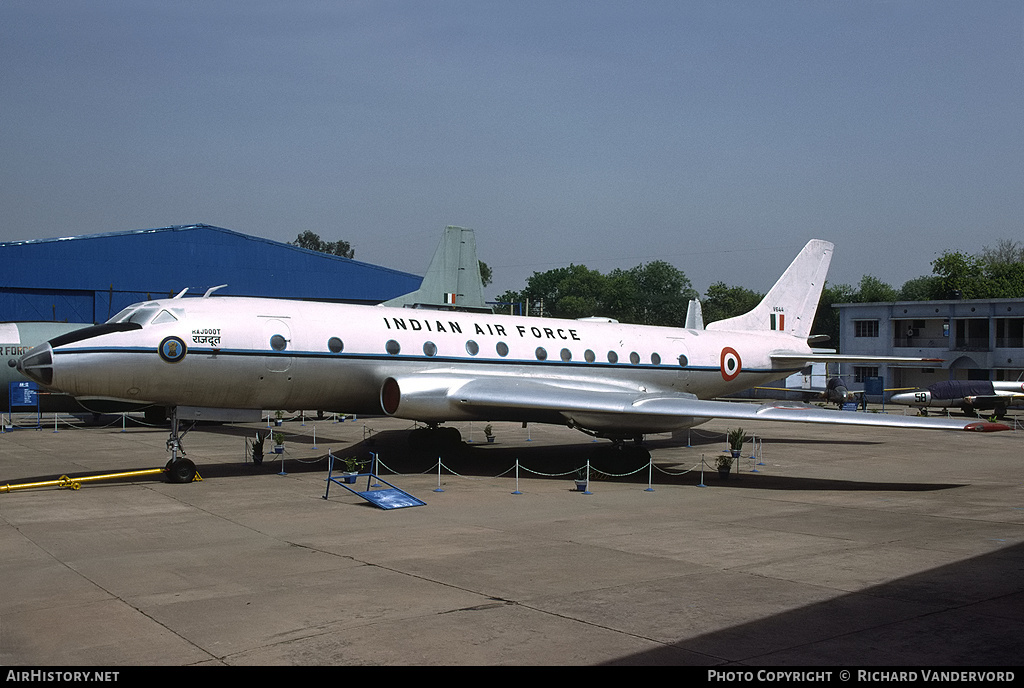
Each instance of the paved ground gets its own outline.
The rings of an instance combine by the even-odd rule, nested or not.
[[[587,437],[565,428],[495,424],[496,443],[484,443],[482,424],[460,426],[473,442],[444,459],[446,470],[439,479],[434,456],[409,451],[405,422],[375,418],[335,424],[328,420],[287,421],[287,461],[256,467],[244,461],[246,439],[261,425],[194,429],[184,441],[204,480],[183,486],[149,478],[84,486],[77,491],[47,488],[0,493],[0,577],[0,663],[7,665],[287,665],[291,664],[466,665],[678,664],[693,665],[1019,665],[1024,650],[1024,432],[988,435],[853,429],[765,423],[746,427],[762,439],[760,464],[746,457],[730,480],[699,471],[701,456],[711,462],[722,448],[726,423],[710,423],[681,438],[653,437],[653,492],[641,459],[611,457]],[[0,485],[71,475],[159,467],[165,462],[166,428],[51,426],[0,434]],[[385,478],[425,501],[426,506],[384,512],[335,486],[324,500],[327,453],[380,455]],[[631,475],[591,481],[591,494],[576,493],[566,473],[589,459],[604,472]],[[513,466],[520,461],[519,495]]]

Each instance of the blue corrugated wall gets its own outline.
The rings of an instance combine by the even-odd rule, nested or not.
[[[126,306],[139,301],[172,296],[188,286],[190,293],[201,293],[213,285],[229,284],[217,294],[377,303],[418,289],[422,277],[361,262],[314,252],[217,227],[199,224],[144,230],[0,244],[0,321],[51,320],[73,322],[102,322]]]

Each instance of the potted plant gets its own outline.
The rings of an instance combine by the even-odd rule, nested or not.
[[[280,409],[275,412],[275,426],[280,427],[283,422],[283,413]]]
[[[576,469],[574,478],[575,482],[576,491],[583,492],[587,491],[588,479],[587,472],[585,467],[581,467]]]
[[[250,443],[251,451],[251,455],[254,465],[261,465],[264,457],[264,447],[265,437],[257,432],[255,439]]]
[[[343,482],[350,484],[354,484],[359,473],[359,469],[363,464],[354,457],[344,457],[341,459],[345,466],[346,470],[343,474]]]
[[[491,424],[487,424],[484,428],[484,433],[486,437],[488,443],[492,443],[495,441],[495,437],[493,434],[493,429]]]
[[[724,453],[717,458],[717,467],[719,474],[722,479],[728,479],[730,474],[733,462],[733,457],[730,452],[729,454]]]
[[[285,437],[282,432],[274,432],[272,436],[275,445],[274,448],[274,453],[279,454],[283,453],[284,449],[284,443]]]
[[[735,459],[740,457],[740,453],[744,442],[746,438],[742,428],[737,428],[728,432],[728,441],[732,457]]]

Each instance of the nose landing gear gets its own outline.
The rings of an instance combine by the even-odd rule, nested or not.
[[[195,423],[183,432],[179,432],[179,425],[176,407],[171,409],[171,428],[169,437],[166,444],[167,448],[172,454],[164,469],[171,483],[186,483],[194,481],[197,475],[195,463],[185,457],[185,453],[180,440],[194,427]]]

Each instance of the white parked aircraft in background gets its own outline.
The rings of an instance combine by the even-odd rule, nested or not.
[[[16,368],[18,359],[33,347],[65,333],[89,326],[92,323],[69,323],[38,321],[34,322],[0,322],[0,368],[0,413],[11,411],[11,384],[30,383],[29,379],[22,375]],[[76,412],[85,410],[70,396],[57,393],[53,394],[45,393],[38,396],[40,410],[46,412],[55,411]],[[23,407],[19,410],[28,411],[29,407]]]
[[[919,408],[923,414],[927,414],[927,409],[934,408],[947,409],[953,407],[959,407],[963,413],[971,415],[983,411],[989,410],[999,417],[1005,415],[1008,406],[1020,405],[1024,400],[1024,382],[993,381],[981,380],[948,380],[938,382],[923,388],[902,392],[891,397],[890,402]]]
[[[73,395],[161,405],[177,409],[311,409],[387,415],[422,422],[435,429],[448,420],[501,420],[561,424],[616,441],[690,427],[715,418],[986,431],[1009,429],[1003,424],[849,412],[785,403],[752,404],[716,401],[712,398],[784,377],[815,361],[874,361],[880,359],[813,353],[807,341],[832,254],[833,244],[812,239],[756,308],[744,315],[709,324],[702,330],[432,310],[231,297],[175,298],[136,304],[103,324],[61,336],[24,354],[18,369],[44,385]],[[177,417],[171,427],[171,478],[190,480],[196,467],[178,455]]]

